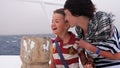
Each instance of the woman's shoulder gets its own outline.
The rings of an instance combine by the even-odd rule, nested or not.
[[[112,24],[114,20],[112,17],[114,16],[111,13],[103,12],[103,11],[97,11],[97,12],[95,12],[93,19],[91,21],[90,25],[94,25],[94,26],[90,26],[91,27],[91,32],[89,34],[92,34],[90,36],[95,39],[95,40],[98,39],[98,40],[105,40],[108,39],[111,36],[111,32],[112,32],[112,25],[114,25]],[[92,35],[92,36],[91,36]]]
[[[97,24],[97,27],[100,29],[107,28],[108,25],[110,30],[111,28],[111,26],[114,21],[114,17],[113,19],[114,15],[112,13],[108,13],[103,11],[97,11],[97,13],[96,11],[92,20],[93,23]]]
[[[102,11],[96,11],[94,14],[93,20],[94,19],[95,19],[99,21],[105,21],[106,20],[107,21],[108,19],[109,23],[111,23],[115,20],[113,19],[114,15],[111,13],[110,13]]]

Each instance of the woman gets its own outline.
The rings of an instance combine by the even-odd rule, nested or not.
[[[69,23],[71,27],[77,26],[76,27],[76,31],[78,35],[79,41],[76,41],[76,43],[78,43],[80,47],[85,48],[87,53],[93,57],[94,59],[94,63],[96,64],[96,68],[101,68],[105,67],[114,68],[120,68],[120,40],[118,32],[116,27],[112,24],[113,20],[112,17],[113,15],[105,13],[105,12],[100,11],[96,12],[95,9],[95,7],[91,0],[67,0],[65,3],[64,7],[65,11],[64,9],[66,15],[66,19]]]

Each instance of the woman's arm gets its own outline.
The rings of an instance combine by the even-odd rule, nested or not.
[[[81,39],[79,40],[81,41],[76,41],[76,43],[78,43],[80,47],[84,48],[92,52],[96,53],[98,50],[98,48],[91,44]],[[107,58],[114,60],[120,59],[120,52],[116,53],[117,54],[113,54],[109,51],[101,50],[99,51],[99,55],[100,55]]]

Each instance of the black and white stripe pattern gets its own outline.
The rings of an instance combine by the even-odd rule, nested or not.
[[[117,30],[114,26],[114,32],[111,38],[110,38],[106,41],[104,43],[104,41],[97,43],[94,44],[93,42],[93,44],[97,46],[95,47],[99,47],[99,48],[104,50],[108,50],[112,52],[114,54],[118,52],[120,52],[120,47],[119,49],[120,45],[119,42],[120,44],[120,39],[119,41],[120,37],[118,33],[117,35]],[[117,65],[117,68],[120,68],[120,60],[111,60],[107,58],[105,58],[101,56],[93,58],[96,60],[94,60],[96,64],[97,68],[110,67],[115,68],[116,68]],[[116,67],[114,67],[114,66],[115,66]]]
[[[82,38],[88,42],[96,46],[97,47],[98,47],[103,50],[110,51],[114,54],[118,52],[120,52],[120,37],[118,31],[116,27],[112,25],[113,19],[112,20],[113,15],[112,14],[108,14],[104,12],[98,11],[100,12],[96,12],[93,18],[93,19],[90,20],[90,22],[88,26],[88,32],[86,36],[85,36],[81,33],[84,33],[81,31],[83,31],[79,26],[75,27],[77,28],[75,29],[78,35],[78,38]],[[102,56],[98,56],[98,55],[93,53],[86,50],[89,54],[90,55],[94,58],[94,61],[97,67],[95,68],[108,68],[106,67],[113,68],[120,68],[120,60],[111,60],[107,58],[105,58]]]

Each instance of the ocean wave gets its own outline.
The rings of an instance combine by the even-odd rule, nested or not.
[[[20,53],[20,46],[21,38],[24,36],[33,36],[44,37],[48,36],[47,37],[53,38],[56,37],[52,34],[35,34],[31,35],[1,35],[0,38],[0,55],[19,55]]]

